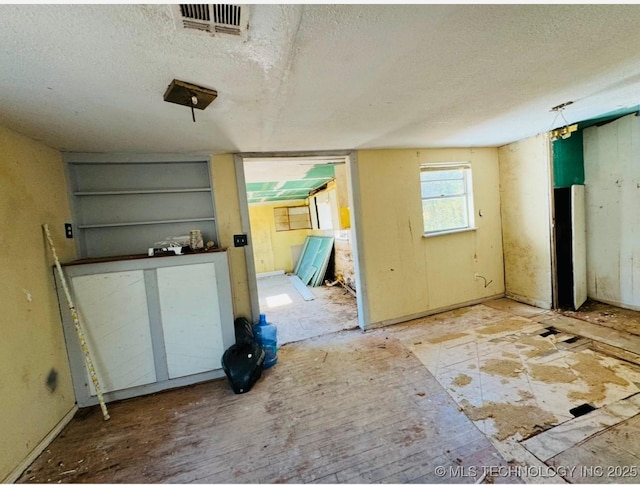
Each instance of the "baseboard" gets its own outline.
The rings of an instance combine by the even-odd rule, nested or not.
[[[608,300],[588,295],[588,298],[594,301],[607,304],[613,306],[617,307],[636,311],[640,311],[640,306],[629,304],[623,302],[619,302],[611,300]]]
[[[502,298],[506,295],[502,294],[499,294],[459,303],[444,307],[440,307],[435,309],[431,309],[426,311],[393,319],[385,320],[368,325],[364,330],[369,330],[382,327],[426,317],[453,310],[479,304],[496,299]]]
[[[74,405],[73,407],[62,419],[45,437],[22,461],[1,483],[14,483],[35,460],[51,443],[71,420],[78,410],[78,406]]]
[[[506,297],[519,302],[547,310],[551,309],[551,302],[547,301],[539,300],[520,295],[508,292],[505,295]]]

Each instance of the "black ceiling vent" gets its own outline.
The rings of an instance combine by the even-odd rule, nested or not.
[[[246,39],[248,27],[248,5],[216,4],[177,4],[172,5],[177,28],[181,30],[186,30],[191,32],[208,34],[214,36],[218,34],[229,35]]]

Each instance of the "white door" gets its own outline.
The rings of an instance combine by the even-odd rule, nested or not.
[[[578,309],[587,299],[586,238],[585,209],[585,194],[583,185],[571,185],[571,192],[572,220],[572,248],[573,282],[574,286],[573,291],[573,297],[574,309]]]

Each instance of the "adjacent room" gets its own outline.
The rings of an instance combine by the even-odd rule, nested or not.
[[[243,158],[244,169],[258,290],[260,312],[269,315],[270,320],[277,322],[282,344],[358,326],[355,277],[349,210],[349,183],[347,176],[345,156],[327,157]]]
[[[6,483],[638,483],[640,403],[640,5],[374,5],[218,4],[0,5],[0,221],[3,333],[0,349],[0,478]]]

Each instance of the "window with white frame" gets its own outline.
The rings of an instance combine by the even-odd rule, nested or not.
[[[463,162],[451,163],[425,164],[420,166],[420,174],[423,218],[425,236],[474,228],[474,219],[471,165]]]

